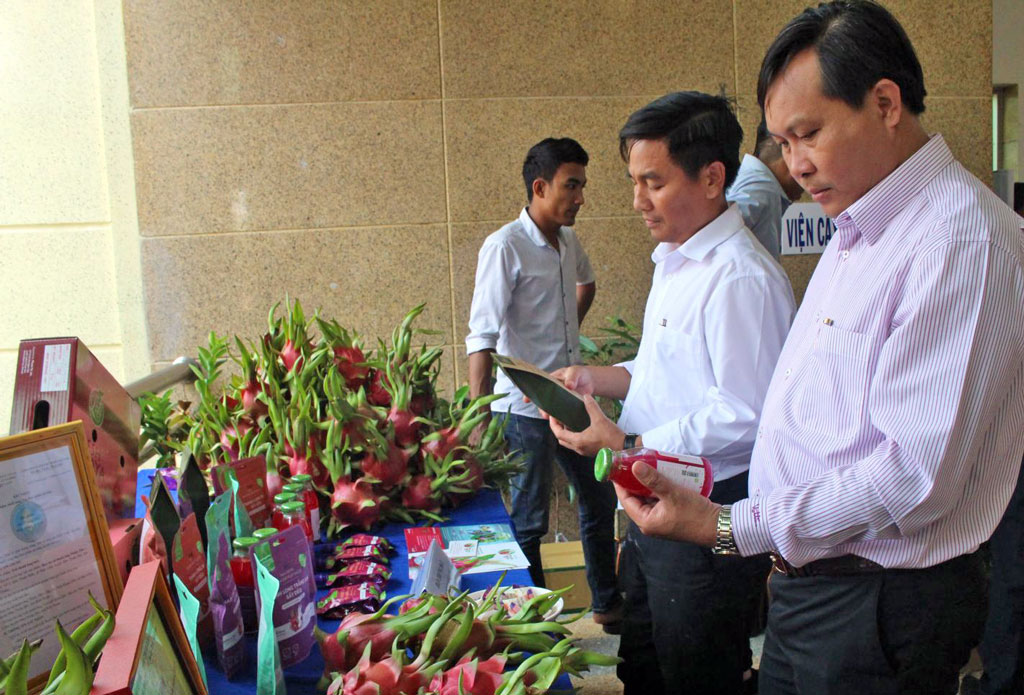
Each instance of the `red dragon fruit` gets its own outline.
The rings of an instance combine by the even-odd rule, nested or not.
[[[430,692],[440,695],[494,695],[503,680],[503,674],[507,659],[503,656],[495,655],[484,661],[464,657],[453,667],[435,676],[430,684]]]
[[[408,509],[427,511],[435,514],[441,511],[441,498],[432,488],[432,480],[424,475],[418,475],[413,477],[402,492],[402,505]]]
[[[333,349],[335,366],[344,378],[349,389],[356,390],[365,384],[369,375],[369,367],[365,364],[366,358],[361,349],[355,345],[349,346],[338,346]]]
[[[327,695],[416,695],[427,684],[429,677],[416,666],[405,664],[400,652],[376,661],[370,658],[369,649],[355,667],[335,680],[327,691]]]
[[[378,406],[386,407],[391,405],[391,396],[385,386],[386,378],[384,371],[381,369],[375,369],[371,375],[367,391],[367,399],[370,404]]]
[[[332,515],[340,528],[344,528],[348,526],[358,526],[367,530],[378,521],[381,511],[379,499],[374,493],[370,484],[365,480],[361,478],[353,482],[348,477],[341,477],[336,481],[331,498]]]

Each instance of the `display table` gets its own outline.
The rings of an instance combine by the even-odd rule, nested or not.
[[[210,695],[234,694],[251,694],[256,692],[256,636],[247,636],[247,665],[231,682],[219,671],[214,652],[203,653]],[[486,489],[456,509],[447,511],[449,518],[448,524],[454,525],[511,523],[498,492]],[[408,575],[407,548],[404,533],[407,524],[393,523],[371,530],[376,535],[384,536],[394,544],[398,554],[390,559],[393,575],[385,588],[389,598],[409,593],[411,585]],[[323,673],[323,662],[318,648],[314,645],[313,651],[306,660],[284,672],[289,695],[302,695],[316,692],[315,686]],[[462,576],[462,588],[475,591],[489,587],[500,577],[500,571]],[[532,585],[528,569],[507,571],[504,581],[505,585]],[[139,471],[138,486],[139,496],[149,493],[154,472],[150,470]],[[320,628],[331,634],[336,630],[340,621],[319,620]],[[571,689],[568,677],[563,675],[555,685],[557,689]],[[325,595],[327,591],[318,591],[318,598]]]

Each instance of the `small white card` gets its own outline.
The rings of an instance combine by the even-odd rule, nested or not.
[[[449,542],[449,546],[446,551],[449,557],[463,558],[476,556],[478,552],[478,541],[474,540],[454,540]]]
[[[416,576],[412,588],[412,595],[417,596],[424,592],[437,595],[452,595],[453,590],[457,593],[460,583],[460,576],[458,570],[442,549],[439,543],[435,540],[431,545],[424,559],[422,567]]]

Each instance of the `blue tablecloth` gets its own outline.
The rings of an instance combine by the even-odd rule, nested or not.
[[[247,665],[232,681],[228,681],[218,667],[214,652],[204,655],[210,695],[252,694],[256,692],[256,638],[247,636]],[[509,518],[499,494],[492,490],[482,490],[478,495],[454,510],[449,510],[449,524],[454,525],[509,523]],[[408,575],[407,548],[404,535],[405,524],[392,523],[378,529],[373,529],[372,533],[386,537],[394,544],[398,554],[390,560],[394,575],[385,588],[389,597],[408,593],[412,585]],[[322,674],[324,665],[318,648],[314,645],[311,655],[303,662],[284,671],[289,695],[315,694],[315,686]],[[466,575],[462,577],[462,588],[474,591],[492,586],[501,574],[497,572]],[[528,570],[510,570],[503,581],[507,585],[532,585]],[[152,482],[153,470],[141,470],[138,475],[137,496],[148,495]],[[322,630],[333,632],[337,629],[339,621],[319,620]],[[571,686],[567,676],[562,676],[555,685],[556,689],[569,690]],[[137,507],[137,515],[144,516],[144,506],[140,514]],[[318,598],[327,592],[318,592]]]

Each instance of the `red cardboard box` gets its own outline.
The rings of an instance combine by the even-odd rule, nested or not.
[[[79,420],[83,423],[98,486],[108,521],[132,516],[134,512],[140,418],[140,407],[77,337],[22,340],[19,349],[10,432],[14,434]]]
[[[139,541],[141,533],[143,520],[135,518],[125,518],[109,522],[109,535],[113,549],[116,564],[121,574],[122,581],[126,582],[132,567],[138,564],[139,558]]]

